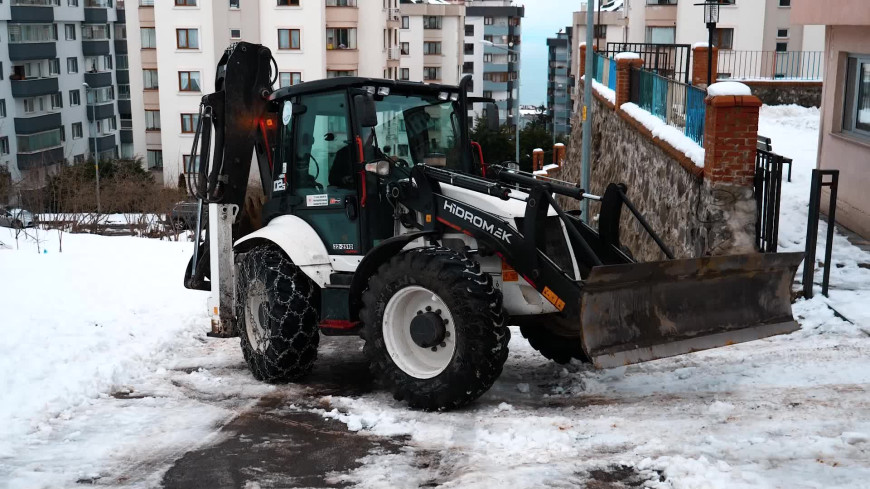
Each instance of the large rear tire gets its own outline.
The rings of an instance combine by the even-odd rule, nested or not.
[[[480,271],[479,264],[466,256],[444,248],[420,248],[401,253],[382,265],[369,282],[363,297],[363,308],[360,315],[364,325],[365,352],[375,376],[384,387],[392,392],[395,398],[414,408],[429,410],[443,410],[457,408],[472,402],[489,389],[501,373],[508,354],[509,331],[505,324],[501,292],[494,288],[490,276]]]
[[[237,281],[236,314],[243,355],[254,377],[262,381],[273,383],[293,381],[310,372],[316,359],[319,340],[319,317],[320,289],[274,245],[263,245],[239,255],[236,273]]]

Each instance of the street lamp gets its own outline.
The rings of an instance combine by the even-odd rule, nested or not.
[[[517,76],[516,84],[517,88],[517,96],[514,103],[515,142],[515,153],[516,163],[520,164],[520,126],[519,122],[520,118],[520,105],[519,101],[520,95],[520,55],[519,51],[514,50],[504,46],[496,44],[487,40],[479,40],[481,44],[503,50],[511,54],[517,54],[517,65],[516,70],[518,75]]]
[[[89,148],[94,159],[96,182],[96,197],[97,213],[101,215],[100,194],[99,160],[97,156],[96,145],[96,136],[93,129],[94,119],[95,119],[93,105],[91,101],[91,88],[88,83],[85,82],[82,84],[86,91],[86,105],[88,109],[89,129],[89,147],[92,141],[93,144],[93,149]]]
[[[708,55],[707,76],[707,87],[712,83],[712,57],[713,37],[719,18],[719,10],[720,4],[719,0],[707,0],[703,3],[694,4],[697,6],[703,6],[704,21],[705,21],[708,31],[708,42],[707,51]]]

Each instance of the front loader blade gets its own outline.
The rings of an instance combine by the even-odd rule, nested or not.
[[[596,367],[605,368],[620,366],[753,340],[794,331],[799,328],[793,317],[791,309],[791,285],[798,266],[803,258],[803,253],[758,254],[750,254],[595,267],[591,271],[581,290],[581,323],[584,348]]]

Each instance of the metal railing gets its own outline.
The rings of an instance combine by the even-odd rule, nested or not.
[[[680,129],[688,137],[703,147],[704,140],[706,105],[704,101],[706,92],[690,85],[684,84],[646,70],[633,68],[631,71],[630,100],[641,108],[649,112],[670,126]]]
[[[804,264],[802,283],[804,297],[808,299],[812,298],[814,294],[813,287],[816,262],[816,251],[818,236],[818,225],[821,213],[821,196],[822,187],[830,187],[827,222],[827,234],[825,256],[823,267],[822,294],[828,296],[834,232],[836,220],[837,194],[838,190],[839,170],[824,170],[812,169],[811,192],[808,213],[808,218]],[[830,181],[825,181],[825,176],[830,177]]]
[[[628,43],[607,42],[606,55],[612,58],[621,52],[633,52],[638,54],[644,62],[644,69],[651,71],[659,75],[688,84],[690,83],[690,73],[689,69],[691,57],[691,46],[687,44]]]
[[[598,53],[594,53],[593,72],[593,78],[613,90],[615,90],[617,77],[616,72],[616,61]]]
[[[777,79],[809,81],[821,81],[824,74],[824,53],[820,51],[744,51],[720,50],[718,57],[718,79],[769,80]]]
[[[755,177],[754,181],[756,205],[756,243],[760,251],[768,253],[776,252],[778,247],[778,235],[783,169],[784,165],[790,163],[791,160],[775,153],[758,148],[756,154]]]

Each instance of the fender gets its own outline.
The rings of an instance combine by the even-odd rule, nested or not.
[[[366,254],[356,269],[350,287],[350,312],[354,320],[358,320],[358,313],[362,306],[361,296],[367,286],[369,278],[376,273],[379,266],[398,253],[411,242],[422,237],[438,235],[439,231],[433,230],[428,230],[399,235],[384,240]]]
[[[273,243],[283,250],[292,262],[297,266],[313,281],[323,289],[329,282],[329,277],[333,270],[327,250],[320,237],[310,225],[299,217],[291,215],[282,215],[273,219],[264,227],[236,241],[234,245],[234,252],[239,253],[244,252],[265,241]]]

